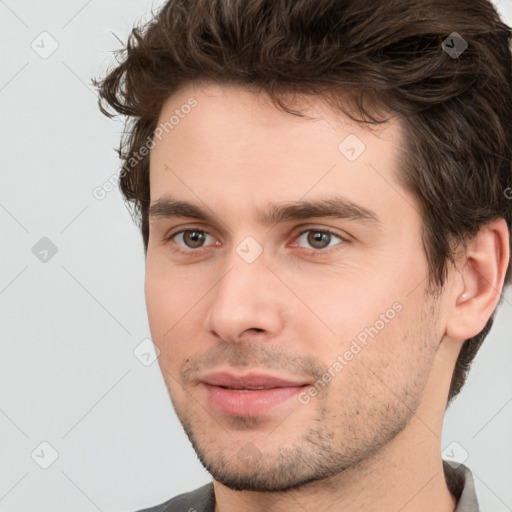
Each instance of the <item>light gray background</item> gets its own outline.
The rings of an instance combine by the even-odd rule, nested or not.
[[[158,8],[162,1],[124,0],[20,1],[0,0],[0,177],[0,223],[3,241],[0,262],[0,511],[103,512],[131,511],[160,502],[209,481],[172,410],[157,363],[145,367],[132,351],[150,335],[143,296],[144,260],[141,237],[116,188],[99,201],[91,192],[120,170],[115,151],[122,125],[101,116],[90,80],[115,62],[110,51],[120,47],[112,32],[125,41],[133,22],[151,17],[151,7]],[[492,331],[477,358],[466,388],[447,414],[441,447],[473,469],[482,510],[493,512],[512,511],[512,293],[508,290]],[[45,236],[57,247],[57,253],[43,263],[33,252],[33,247]],[[512,24],[512,0],[496,2],[507,23]],[[53,44],[59,47],[47,58]],[[48,469],[41,468],[58,456]]]

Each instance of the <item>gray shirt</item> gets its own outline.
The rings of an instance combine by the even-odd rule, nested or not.
[[[476,495],[472,473],[469,468],[462,464],[455,469],[443,460],[443,464],[448,487],[452,493],[457,499],[457,505],[454,512],[480,512],[479,506]],[[215,512],[215,500],[213,482],[209,483],[193,491],[179,495],[160,505],[139,511],[140,512]]]

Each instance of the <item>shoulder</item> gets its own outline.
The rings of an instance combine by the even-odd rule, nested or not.
[[[193,491],[178,495],[166,502],[156,506],[138,511],[141,512],[214,512],[215,502],[213,486],[213,482],[211,482]]]

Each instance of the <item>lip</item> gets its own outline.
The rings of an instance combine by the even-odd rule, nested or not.
[[[308,382],[302,381],[294,381],[266,374],[259,374],[254,372],[241,375],[237,375],[227,372],[217,372],[205,375],[200,381],[210,385],[228,388],[243,389],[259,387],[271,388],[294,387],[303,386],[308,384]]]
[[[259,416],[268,412],[275,407],[297,395],[303,388],[310,385],[307,381],[295,381],[274,376],[255,373],[249,373],[242,375],[237,375],[227,372],[217,372],[206,375],[200,381],[206,390],[209,403],[216,409],[224,414],[243,416]]]

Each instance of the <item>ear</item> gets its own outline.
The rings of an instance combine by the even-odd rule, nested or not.
[[[509,231],[505,220],[501,218],[481,228],[475,237],[467,242],[467,250],[460,260],[458,274],[451,298],[451,307],[446,326],[446,335],[456,340],[466,340],[476,335],[482,331],[497,305],[503,289],[505,276],[510,256]]]

